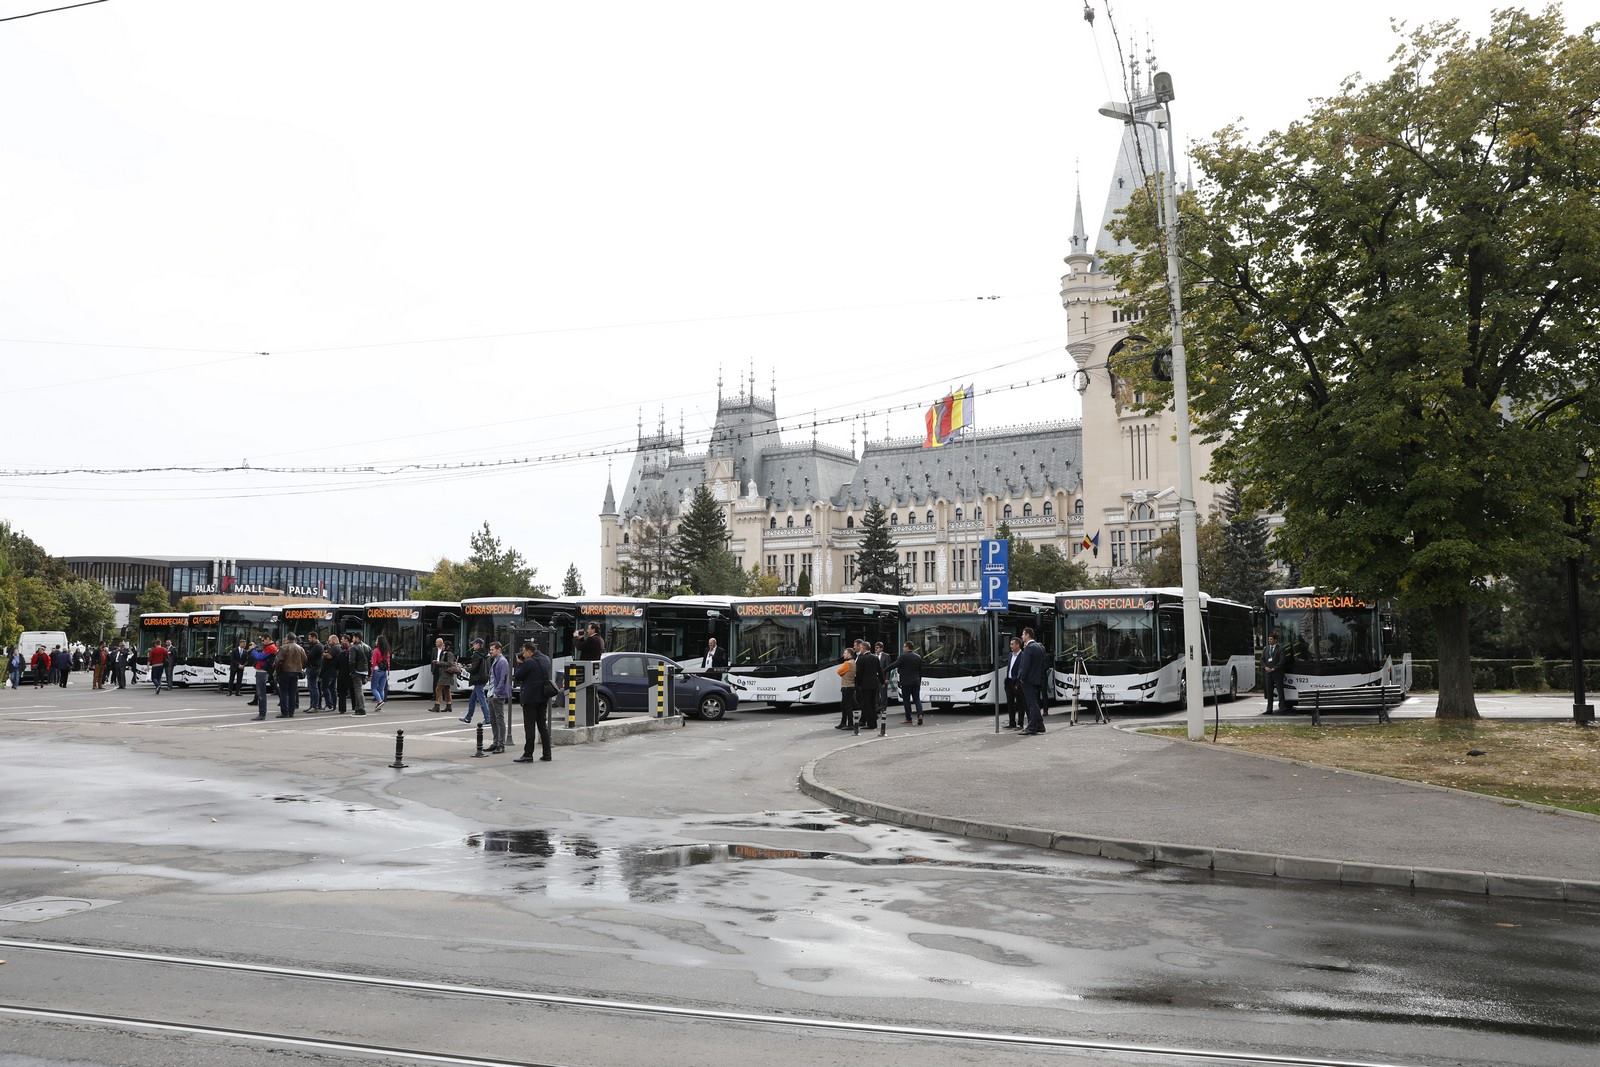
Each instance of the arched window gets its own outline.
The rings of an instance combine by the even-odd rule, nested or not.
[[[769,519],[769,529],[777,529],[777,521],[775,516]]]
[[[1049,517],[1053,516],[1053,504],[1047,501],[1042,504],[1042,515],[1045,517]]]
[[[955,510],[954,515],[954,519],[958,522],[963,521],[963,508],[958,506]]]
[[[934,523],[934,513],[931,509],[926,512],[925,522],[930,525]]]
[[[792,515],[786,517],[786,528],[794,528],[794,519]]]
[[[889,520],[889,524],[892,526],[898,526],[898,513],[890,513]]]
[[[854,516],[847,516],[846,523],[846,529],[854,529],[855,527]]]
[[[1084,515],[1084,502],[1080,499],[1074,502],[1074,515],[1080,518]]]
[[[626,531],[623,535],[622,542],[625,546],[630,543],[630,535]]]
[[[811,528],[813,525],[813,516],[810,514],[805,515],[803,525],[807,528]]]
[[[1010,519],[1013,515],[1013,510],[1012,505],[1007,504],[1003,506],[1002,515],[1002,519]]]
[[[1023,506],[1023,511],[1022,513],[1024,517],[1031,517],[1033,511],[1031,502],[1025,502]]]
[[[979,506],[974,508],[974,521],[979,521],[980,523],[983,519],[983,514],[981,506]]]
[[[1155,517],[1154,509],[1147,503],[1141,503],[1135,505],[1130,512],[1130,520],[1137,522],[1145,522],[1152,521]]]

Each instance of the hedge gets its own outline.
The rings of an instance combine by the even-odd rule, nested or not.
[[[1544,666],[1537,664],[1512,666],[1511,671],[1516,689],[1521,692],[1537,692],[1542,691],[1547,687]]]

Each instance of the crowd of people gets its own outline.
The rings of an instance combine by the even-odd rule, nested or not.
[[[135,651],[123,641],[118,640],[92,647],[77,642],[65,647],[58,644],[47,650],[42,644],[30,651],[19,647],[11,648],[7,654],[6,684],[9,688],[18,689],[30,681],[35,689],[50,686],[66,687],[72,675],[79,673],[92,673],[92,688],[99,689],[111,686],[125,689],[130,669],[137,671]]]
[[[865,639],[856,639],[842,654],[837,670],[841,687],[841,717],[836,730],[877,729],[879,716],[887,714],[890,672],[896,672],[904,725],[924,725],[921,691],[924,661],[908,641],[898,655],[891,656],[880,641],[869,645]],[[1029,736],[1045,733],[1043,718],[1048,697],[1050,655],[1031,628],[1025,628],[1019,637],[1011,638],[1005,685],[1008,728]]]

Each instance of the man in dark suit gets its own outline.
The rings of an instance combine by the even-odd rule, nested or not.
[[[551,761],[551,743],[548,719],[549,701],[557,693],[551,675],[551,661],[539,650],[534,640],[524,640],[513,678],[518,687],[524,722],[524,745],[522,753],[514,762],[525,763],[532,762],[536,731],[542,750],[540,761]]]
[[[1278,630],[1270,633],[1262,654],[1266,704],[1266,715],[1274,715],[1274,696],[1282,713],[1287,713],[1284,685],[1284,649],[1280,643]]]
[[[577,659],[587,662],[597,661],[603,657],[605,650],[605,644],[600,632],[598,624],[590,622],[584,636],[579,644]]]
[[[1004,683],[1008,717],[1007,728],[1017,730],[1026,728],[1025,702],[1021,693],[1020,672],[1022,665],[1022,644],[1020,638],[1014,637],[1009,640],[1006,664],[1006,674]]]
[[[915,722],[919,726],[923,724],[923,707],[920,695],[923,665],[922,658],[914,651],[912,642],[906,642],[900,655],[889,665],[889,669],[898,671],[898,683],[904,715],[904,724],[913,724],[912,708],[914,704],[916,709]]]
[[[882,660],[869,648],[864,640],[858,639],[855,643],[856,654],[855,665],[855,685],[857,702],[860,708],[862,720],[861,727],[870,731],[876,727],[881,695],[886,680]]]
[[[1018,680],[1027,714],[1027,728],[1022,732],[1026,735],[1042,734],[1046,730],[1043,723],[1040,697],[1048,681],[1049,657],[1043,645],[1035,639],[1034,630],[1025,627],[1022,634],[1023,646],[1019,661]]]
[[[728,666],[727,653],[721,649],[715,637],[708,640],[708,645],[702,660],[702,671],[706,677],[721,680]]]

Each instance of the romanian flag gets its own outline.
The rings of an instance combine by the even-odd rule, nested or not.
[[[925,448],[935,448],[943,446],[945,442],[944,438],[941,434],[941,426],[943,415],[943,400],[928,409],[925,414],[926,428]]]
[[[925,412],[926,426],[925,448],[936,448],[947,444],[951,438],[972,426],[974,422],[974,388],[969,386],[953,390]]]

